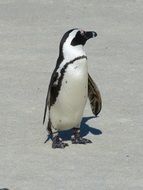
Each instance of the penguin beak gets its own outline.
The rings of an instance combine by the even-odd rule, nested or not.
[[[87,40],[91,38],[93,38],[97,36],[97,33],[93,31],[86,31],[85,34],[85,36]]]

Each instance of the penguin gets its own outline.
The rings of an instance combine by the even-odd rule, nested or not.
[[[45,104],[45,108],[44,112],[43,123],[44,124],[48,107],[49,110],[47,130],[49,135],[52,139],[52,148],[64,148],[69,145],[64,142],[59,136],[59,132],[64,130],[73,129],[73,134],[71,137],[71,142],[74,144],[84,144],[91,143],[91,140],[84,138],[80,136],[80,125],[87,100],[89,98],[90,103],[93,114],[97,116],[101,110],[102,106],[101,94],[97,86],[91,77],[88,72],[87,60],[87,56],[84,49],[84,46],[88,40],[97,36],[97,33],[93,31],[86,31],[76,28],[68,31],[64,34],[60,42],[59,49],[59,56],[57,60],[56,65],[51,77]]]

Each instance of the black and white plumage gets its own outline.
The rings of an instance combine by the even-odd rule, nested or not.
[[[81,139],[79,130],[80,128],[80,124],[85,106],[88,96],[89,98],[91,107],[94,115],[97,116],[101,109],[102,104],[101,99],[100,93],[96,85],[91,77],[88,73],[87,61],[87,57],[83,47],[88,39],[92,38],[97,36],[96,32],[90,31],[85,31],[78,29],[72,29],[65,33],[60,43],[59,51],[59,55],[56,66],[51,77],[45,105],[45,110],[44,112],[43,125],[46,117],[47,107],[49,108],[49,119],[47,127],[49,134],[53,135],[53,129],[57,131],[61,131],[73,128],[74,134],[72,137],[72,143],[83,144],[90,143],[91,141],[82,137]],[[68,145],[62,141],[57,134],[53,139],[52,148],[63,148]]]

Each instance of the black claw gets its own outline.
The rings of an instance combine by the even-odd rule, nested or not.
[[[68,143],[64,143],[65,148],[67,146],[69,146]]]
[[[88,139],[85,139],[84,137],[85,142],[88,143],[92,143],[92,141]]]
[[[53,149],[58,148],[62,148],[62,149],[66,147],[67,146],[69,145],[67,143],[63,143],[61,139],[60,139],[58,135],[53,138],[52,148],[55,148]]]
[[[71,138],[72,144],[83,144],[92,143],[92,141],[88,139],[80,137],[78,137],[76,138],[75,136]]]

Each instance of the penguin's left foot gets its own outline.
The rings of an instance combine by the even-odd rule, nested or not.
[[[63,143],[62,139],[61,138],[60,139],[58,135],[53,138],[52,147],[52,148],[56,149],[54,148],[62,148],[62,149],[66,147],[67,146],[69,145],[67,143]]]
[[[80,132],[78,128],[76,128],[72,129],[74,130],[73,136],[71,138],[72,144],[83,144],[92,143],[92,141],[88,139],[80,137]]]

